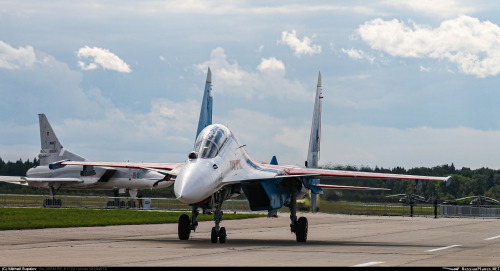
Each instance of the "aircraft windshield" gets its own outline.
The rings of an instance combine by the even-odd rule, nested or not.
[[[216,156],[222,147],[229,137],[230,132],[225,126],[212,125],[204,129],[199,135],[195,144],[195,150],[198,154],[198,158],[212,158]]]

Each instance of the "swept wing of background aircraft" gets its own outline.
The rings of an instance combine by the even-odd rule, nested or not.
[[[281,166],[274,164],[264,164],[254,161],[245,150],[244,145],[240,144],[233,133],[226,126],[219,124],[213,124],[204,128],[198,135],[194,145],[194,150],[188,154],[188,158],[184,164],[155,164],[133,163],[61,162],[62,165],[79,165],[113,167],[140,168],[145,168],[165,174],[165,178],[174,181],[174,191],[178,201],[192,205],[192,216],[180,215],[178,226],[178,235],[181,240],[188,240],[192,230],[196,230],[197,223],[198,208],[213,208],[215,225],[212,229],[211,236],[212,243],[224,243],[226,239],[226,229],[219,226],[223,215],[221,208],[224,201],[234,196],[244,193],[252,210],[268,210],[269,216],[275,216],[278,209],[284,206],[290,207],[291,232],[295,233],[297,242],[303,242],[307,241],[308,223],[305,217],[296,218],[297,199],[305,195],[309,189],[314,193],[319,193],[324,189],[339,189],[386,190],[378,188],[320,184],[317,180],[344,178],[361,178],[431,180],[442,181],[449,184],[451,177],[437,177],[330,170],[289,166]],[[321,78],[319,75],[316,99],[320,99]],[[320,136],[314,136],[318,141]]]
[[[64,166],[59,163],[63,161],[71,161],[88,162],[88,160],[69,151],[64,149],[53,130],[45,114],[39,114],[39,120],[41,144],[41,150],[39,155],[40,165],[28,170],[25,177],[4,176],[0,176],[0,181],[16,184],[27,185],[33,187],[45,187],[50,189],[50,198],[44,201],[44,206],[61,206],[61,201],[54,198],[56,193],[61,189],[104,190],[113,190],[115,193],[115,197],[118,197],[118,192],[128,190],[131,200],[127,205],[131,207],[135,206],[134,200],[139,190],[157,188],[163,188],[172,185],[172,182],[165,179],[165,175],[160,173],[156,170],[150,170],[146,168],[122,168],[101,166],[81,165]],[[197,133],[212,122],[211,70],[208,69]],[[125,202],[120,202],[117,200],[108,202],[108,206],[118,206],[125,207]],[[173,167],[181,164],[172,164]]]

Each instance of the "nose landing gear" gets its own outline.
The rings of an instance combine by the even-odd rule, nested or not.
[[[214,209],[215,207],[214,216],[215,225],[212,229],[211,234],[211,242],[213,243],[217,243],[217,238],[220,244],[225,243],[227,238],[226,231],[225,227],[220,227],[220,223],[222,220],[223,213],[221,209],[223,201],[223,197],[221,196],[221,192],[217,192],[214,196]]]
[[[225,243],[227,239],[227,236],[225,227],[220,227],[220,223],[222,220],[223,213],[221,207],[223,202],[223,198],[220,192],[216,192],[213,197],[214,215],[215,226],[211,229],[211,243]],[[197,210],[197,206],[193,206],[191,220],[187,214],[184,214],[179,217],[178,228],[178,236],[180,240],[188,240],[190,236],[191,231],[196,229],[198,223],[196,219],[199,213]]]

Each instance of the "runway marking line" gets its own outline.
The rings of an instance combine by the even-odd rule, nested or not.
[[[500,235],[496,236],[484,239],[485,240],[492,240],[498,238],[500,238]]]
[[[383,263],[384,262],[372,261],[374,262],[369,262],[365,263],[352,266],[353,267],[363,267],[375,265]]]
[[[462,246],[460,245],[449,245],[451,246],[442,247],[434,249],[428,250],[425,251],[428,252],[433,252],[437,251],[451,248],[456,247]]]

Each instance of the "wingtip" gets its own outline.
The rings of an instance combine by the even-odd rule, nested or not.
[[[449,186],[451,184],[452,180],[452,176],[449,176],[445,178],[444,182],[446,186]]]
[[[320,71],[318,74],[318,82],[317,86],[320,87],[321,87],[322,84],[321,73]]]

